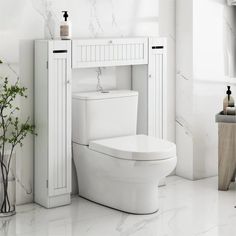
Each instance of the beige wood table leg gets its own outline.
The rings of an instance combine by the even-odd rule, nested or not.
[[[235,182],[236,172],[236,167],[234,173],[232,180],[231,181],[231,182]]]
[[[218,189],[224,191],[228,190],[230,184],[235,174],[236,164],[236,124],[234,123],[219,123],[218,128],[219,141],[218,146],[218,154],[219,152],[218,161]]]

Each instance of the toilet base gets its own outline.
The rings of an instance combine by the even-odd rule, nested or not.
[[[164,160],[152,161],[133,161],[116,158],[91,150],[86,146],[73,143],[73,156],[76,168],[79,188],[79,195],[94,202],[122,211],[135,214],[150,214],[156,212],[159,206],[158,189],[158,185],[159,181],[173,171],[176,164],[177,157]]]
[[[119,210],[123,212],[135,214],[151,214],[157,212],[159,208],[158,199],[158,188],[157,184],[149,185],[145,184],[129,183],[110,181],[106,179],[101,179],[97,178],[93,180],[93,184],[90,183],[89,185],[83,186],[83,183],[79,183],[79,196],[80,196],[98,204],[109,207],[113,209]]]

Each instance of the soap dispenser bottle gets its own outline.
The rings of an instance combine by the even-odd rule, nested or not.
[[[71,25],[69,21],[67,20],[68,16],[69,18],[68,11],[61,11],[65,14],[63,14],[64,20],[65,21],[61,22],[60,29],[60,36],[62,40],[69,40],[71,37]]]
[[[232,91],[231,93],[230,86],[227,86],[228,90],[226,92],[227,96],[225,98],[223,102],[223,112],[225,116],[227,113],[227,107],[234,107],[234,100],[232,96],[231,95]]]

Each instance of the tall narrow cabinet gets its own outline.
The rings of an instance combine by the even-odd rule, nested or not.
[[[35,138],[34,165],[34,198],[35,202],[47,208],[70,204],[71,182],[71,41],[51,40],[35,40],[35,79],[34,83],[35,101],[35,122],[37,134]]]
[[[148,41],[148,61],[147,65],[132,65],[132,89],[139,92],[138,119],[138,134],[144,134],[171,141],[175,141],[175,136],[174,132],[175,128],[175,110],[174,105],[175,97],[174,82],[172,78],[168,73],[167,66],[168,62],[167,51],[168,44],[166,38],[150,37]]]

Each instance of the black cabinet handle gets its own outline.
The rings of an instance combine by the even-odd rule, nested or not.
[[[67,50],[53,50],[53,53],[67,53]]]
[[[152,49],[163,49],[165,47],[163,46],[152,46]]]

